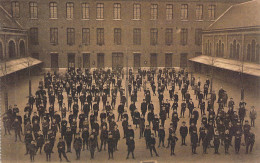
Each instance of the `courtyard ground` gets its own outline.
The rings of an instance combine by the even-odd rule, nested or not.
[[[235,154],[234,147],[230,147],[230,154],[224,155],[224,146],[220,146],[220,155],[215,155],[212,147],[208,150],[208,154],[202,154],[202,146],[197,148],[197,155],[192,155],[189,136],[186,139],[188,146],[181,146],[181,140],[178,129],[177,136],[179,139],[175,148],[175,156],[170,156],[170,148],[157,148],[158,142],[158,138],[156,138],[156,148],[160,156],[161,157],[151,157],[149,150],[145,148],[145,138],[139,139],[139,128],[135,130],[135,141],[136,145],[135,152],[135,161],[131,157],[126,161],[127,149],[125,140],[120,139],[118,146],[119,151],[114,152],[114,160],[108,160],[108,155],[107,151],[97,152],[96,151],[94,160],[90,160],[90,151],[81,151],[81,160],[76,160],[76,155],[74,150],[72,148],[72,153],[68,153],[67,155],[71,162],[136,162],[154,160],[158,162],[202,162],[247,162],[256,163],[260,162],[260,121],[258,116],[256,122],[256,127],[252,129],[256,136],[256,141],[252,153],[247,155],[245,153],[245,146],[241,146],[240,154]],[[30,162],[29,154],[25,156],[25,144],[22,142],[14,142],[14,131],[11,136],[4,136],[4,129],[1,127],[1,160],[6,163],[23,162]],[[25,77],[10,84],[8,88],[9,101],[9,105],[17,104],[20,110],[21,116],[24,115],[23,111],[28,99],[27,100],[28,92],[28,78]],[[229,97],[233,97],[235,102],[235,108],[237,109],[240,98],[240,89],[238,85],[230,84],[221,80],[214,79],[213,89],[217,91],[222,86],[227,92]],[[250,106],[255,105],[259,116],[260,101],[259,103],[260,98],[256,96],[249,90],[245,89],[245,100],[247,103],[247,109],[249,110]],[[43,79],[43,75],[41,74],[32,77],[32,92],[35,93],[40,79]],[[54,151],[51,158],[52,162],[59,162],[57,148],[55,142]],[[152,100],[155,107],[155,113],[159,114],[158,96],[152,96]],[[35,155],[35,162],[45,162],[46,158],[44,153],[40,154]],[[140,107],[143,97],[143,92],[138,92],[138,101],[136,105],[140,112]],[[202,74],[194,74],[197,80],[199,76],[203,86],[206,79],[206,76]],[[168,130],[171,119],[167,119],[165,124],[166,138],[168,137]],[[1,112],[4,113],[3,91],[1,93]],[[179,120],[189,122],[188,116],[188,112],[186,109],[185,117]],[[196,101],[192,90],[189,91],[192,92],[192,98],[196,107],[199,102]],[[122,138],[123,132],[121,122],[118,122],[121,136]],[[165,93],[165,99],[170,97],[167,90]],[[118,96],[116,106],[118,106],[119,98]],[[117,110],[114,111],[116,118],[117,116]],[[65,93],[64,92],[65,98],[65,104],[67,102]],[[246,119],[249,119],[248,115],[249,111],[247,113]],[[181,96],[181,92],[179,90],[179,97]],[[180,109],[177,110],[180,116]],[[130,118],[128,122],[132,123]],[[55,109],[58,108],[56,103]],[[168,144],[166,140],[164,144]],[[124,85],[125,79],[123,82],[123,87]],[[24,138],[22,135],[22,141]],[[200,125],[197,126],[199,129]],[[170,113],[171,116],[172,111]],[[1,126],[3,126],[2,122]]]

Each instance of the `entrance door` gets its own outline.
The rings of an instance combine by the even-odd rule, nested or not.
[[[141,57],[140,59],[141,55],[140,53],[134,53],[134,65],[133,63],[134,67],[135,68],[139,68],[140,67],[140,63]]]
[[[98,53],[97,56],[97,67],[99,68],[103,68],[104,66],[104,53]]]
[[[112,53],[112,66],[113,68],[120,67],[122,68],[124,65],[123,53]]]
[[[165,67],[172,67],[172,53],[166,53],[165,56]]]
[[[157,54],[155,53],[151,53],[150,56],[150,67],[157,67]]]
[[[88,53],[83,53],[83,68],[90,68],[90,54]]]
[[[180,59],[180,67],[185,68],[183,67],[187,67],[187,55],[189,54],[185,53],[181,53],[180,56],[181,54]]]
[[[51,67],[52,69],[59,68],[58,59],[58,53],[52,53],[50,54],[51,56]]]
[[[75,68],[75,54],[73,53],[68,53],[68,68]]]

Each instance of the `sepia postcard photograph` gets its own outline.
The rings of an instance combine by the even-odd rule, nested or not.
[[[17,163],[48,162],[59,163],[63,162],[84,163],[213,163],[260,163],[260,87],[260,0],[0,0],[0,163]]]

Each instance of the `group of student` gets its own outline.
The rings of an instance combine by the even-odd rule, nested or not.
[[[46,155],[46,161],[51,161],[51,155],[54,151],[55,143],[61,161],[63,156],[69,162],[66,153],[71,152],[72,144],[76,154],[76,160],[80,159],[81,151],[90,150],[90,159],[94,159],[95,151],[101,151],[107,147],[109,159],[113,159],[114,154],[118,149],[118,143],[124,140],[127,147],[127,160],[130,154],[135,158],[134,153],[136,136],[145,140],[146,148],[150,150],[150,155],[160,156],[156,149],[156,137],[158,137],[158,147],[165,147],[165,140],[167,140],[167,147],[170,147],[170,154],[175,156],[175,147],[179,138],[182,146],[187,146],[186,140],[188,135],[190,139],[192,154],[196,154],[196,148],[202,144],[203,148],[203,153],[207,153],[208,148],[214,147],[215,153],[219,153],[220,145],[224,145],[225,153],[227,154],[234,138],[235,153],[239,153],[241,144],[246,145],[246,153],[251,152],[255,141],[255,136],[251,129],[254,125],[257,113],[253,105],[249,113],[250,123],[246,118],[246,102],[240,100],[237,111],[233,98],[228,99],[228,93],[221,87],[217,95],[213,90],[209,90],[210,80],[208,79],[203,83],[183,69],[177,70],[173,68],[155,69],[146,70],[140,68],[136,72],[130,69],[126,77],[123,68],[86,70],[71,68],[64,74],[55,72],[52,74],[48,72],[44,76],[44,80],[40,80],[35,96],[30,95],[22,116],[17,105],[10,106],[3,118],[5,134],[11,134],[10,131],[14,129],[15,141],[23,135],[26,148],[26,154],[29,154],[32,162],[37,152],[42,153],[42,147]],[[166,128],[169,122],[168,135]],[[158,95],[158,100],[152,101]],[[139,128],[139,135],[137,131],[135,128]],[[194,102],[199,103],[195,107]],[[188,108],[188,114],[185,113]]]

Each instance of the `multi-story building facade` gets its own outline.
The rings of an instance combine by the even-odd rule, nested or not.
[[[209,0],[189,0],[185,1],[177,0],[170,0],[150,1],[141,0],[137,1],[131,0],[117,1],[119,0],[51,0],[35,0],[31,1],[27,0],[1,0],[0,4],[29,32],[29,47],[31,56],[39,59],[43,61],[46,68],[64,68],[69,66],[84,67],[110,67],[121,66],[142,67],[183,67],[187,66],[187,60],[195,56],[201,55],[201,44],[202,42],[201,31],[210,25],[217,18],[232,5],[238,3],[246,1],[244,0],[217,0],[213,1]]]

